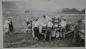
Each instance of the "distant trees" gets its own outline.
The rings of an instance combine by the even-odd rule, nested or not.
[[[70,9],[68,8],[63,8],[61,12],[63,13],[74,14],[84,14],[85,13],[85,9],[82,9],[81,11],[75,8]]]
[[[84,10],[83,8],[81,12],[84,13],[85,13],[85,7]]]

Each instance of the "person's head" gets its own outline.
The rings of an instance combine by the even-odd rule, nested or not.
[[[38,19],[35,19],[35,21],[38,21]]]
[[[44,18],[46,18],[45,14],[43,17]]]
[[[76,23],[81,24],[82,22],[82,20],[78,20],[78,22]]]
[[[66,21],[66,19],[63,20]]]

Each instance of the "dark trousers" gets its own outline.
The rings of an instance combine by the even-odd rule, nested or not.
[[[60,37],[65,38],[65,34],[66,30],[65,28],[61,28]]]
[[[11,24],[9,24],[9,31],[11,31],[12,33],[13,29],[13,25]]]
[[[39,39],[39,28],[37,27],[34,28],[34,33],[35,37],[38,37]]]
[[[47,38],[46,36],[47,40],[51,40],[52,28],[53,27],[47,27]]]
[[[80,44],[81,46],[85,46],[85,39],[81,39]]]
[[[25,22],[27,23],[27,25],[31,23],[29,21]]]

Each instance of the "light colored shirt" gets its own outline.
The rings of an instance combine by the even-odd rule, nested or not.
[[[10,21],[6,20],[5,21],[4,27],[6,28],[10,27],[9,26]]]
[[[54,27],[58,27],[58,24],[55,24]]]
[[[39,32],[42,33],[42,27],[47,25],[47,20],[43,18],[39,18],[38,22],[39,20]]]
[[[5,24],[9,24],[11,22],[9,20],[5,20]]]
[[[66,21],[62,20],[60,24],[61,24],[61,27],[65,27],[66,25]]]
[[[39,26],[39,22],[37,21],[33,21],[33,25],[34,27],[38,27]]]
[[[46,20],[48,21],[53,20],[48,16],[46,16]]]
[[[9,30],[9,25],[10,21],[6,20],[5,19],[5,23],[3,27],[5,32],[8,32]]]
[[[39,20],[39,24],[42,26],[46,26],[47,22],[47,20],[43,18],[40,18]]]
[[[47,27],[52,27],[53,25],[53,23],[49,21],[47,25]]]

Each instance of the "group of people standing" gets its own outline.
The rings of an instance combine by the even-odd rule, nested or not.
[[[40,40],[42,36],[44,36],[43,40],[47,40],[45,39],[51,40],[52,34],[53,34],[55,33],[52,33],[52,30],[54,30],[54,26],[58,28],[59,26],[59,28],[62,27],[61,29],[63,33],[65,31],[63,31],[65,28],[66,24],[66,20],[64,19],[60,19],[59,17],[57,24],[54,24],[55,20],[54,22],[53,19],[48,16],[44,16],[46,15],[43,16],[38,19],[35,19],[31,22],[32,26],[32,34],[33,38],[38,40],[39,38]],[[63,37],[63,34],[59,35]],[[56,25],[58,26],[55,26]],[[54,35],[54,36],[55,36],[56,35]]]
[[[44,41],[47,37],[46,38],[47,34],[50,35],[51,35],[50,32],[51,34],[51,30],[53,25],[51,19],[46,16],[41,17],[43,18],[35,19],[32,23],[33,28],[32,26],[33,34],[32,32],[33,38],[38,39],[39,39],[43,36],[40,35],[44,35]],[[49,33],[48,34],[48,32],[49,32]],[[49,38],[50,40],[50,37]]]
[[[56,38],[60,37],[60,38],[65,39],[67,33],[71,33],[71,32],[74,32],[74,34],[76,33],[74,31],[77,31],[77,29],[76,28],[79,24],[78,25],[73,24],[71,21],[67,21],[67,19],[63,17],[60,16],[60,17],[57,16],[57,17],[51,18],[49,16],[45,16],[46,15],[42,16],[42,17],[35,19],[31,21],[31,25],[32,25],[32,35],[34,39],[38,40],[42,38],[43,40],[46,40],[47,39],[47,40],[51,40],[52,39],[52,37],[55,37]],[[74,35],[75,37],[76,35]],[[59,17],[57,18],[57,17]],[[53,32],[53,31],[55,31]],[[79,29],[79,28],[78,28]],[[43,38],[42,38],[43,37]]]
[[[66,30],[65,29],[67,24],[67,20],[64,18],[60,16],[61,17],[56,16],[58,17],[54,17],[53,20],[53,30],[56,31],[52,33],[54,33],[54,38],[56,34],[56,38],[60,37],[61,38],[65,38],[65,34]]]

